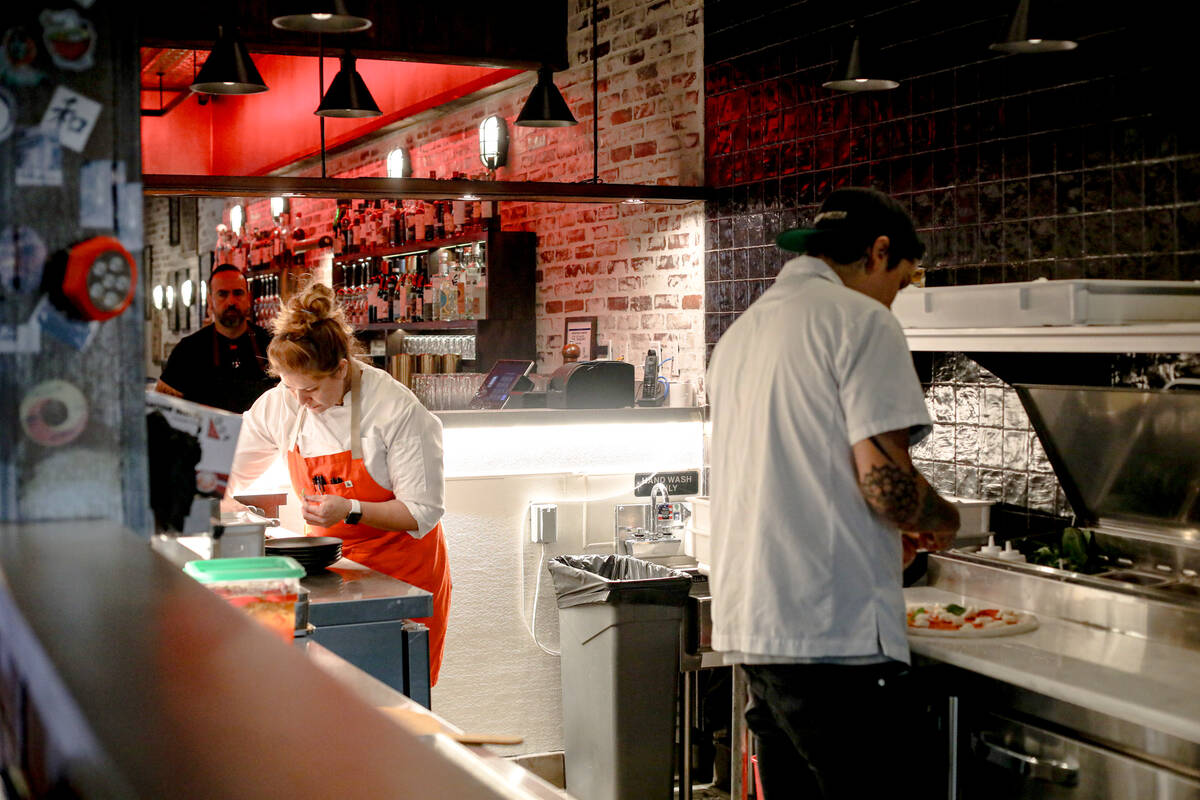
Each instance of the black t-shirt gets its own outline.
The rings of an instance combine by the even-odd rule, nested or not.
[[[246,411],[262,393],[276,384],[278,380],[267,375],[267,348],[271,336],[263,329],[251,323],[244,334],[236,339],[230,339],[218,333],[214,325],[210,324],[181,340],[171,352],[161,376],[163,382],[182,393],[187,400],[239,413]]]

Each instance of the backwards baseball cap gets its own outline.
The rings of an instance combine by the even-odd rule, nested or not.
[[[875,189],[860,187],[836,189],[824,201],[814,219],[812,227],[789,230],[777,235],[776,242],[781,249],[801,253],[831,249],[836,251],[850,249],[865,251],[879,235],[889,237],[891,252],[903,258],[920,259],[924,255],[925,245],[918,237],[910,216],[893,198]]]

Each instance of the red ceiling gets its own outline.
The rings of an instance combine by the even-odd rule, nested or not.
[[[261,175],[320,152],[319,117],[312,114],[319,102],[318,58],[257,54],[253,58],[270,91],[254,95],[216,97],[202,107],[194,95],[161,117],[142,116],[142,165],[145,173],[174,174]],[[518,74],[517,70],[393,61],[357,61],[357,67],[384,116],[365,119],[326,119],[326,147],[333,148],[402,119],[472,93]],[[163,55],[176,51],[160,51],[155,54],[143,53],[142,108],[158,109],[157,70],[166,65],[164,83],[169,88],[163,104],[171,102],[170,86],[180,86],[176,73],[191,72],[191,58],[170,59]],[[329,84],[340,66],[337,57],[325,58],[325,85]]]

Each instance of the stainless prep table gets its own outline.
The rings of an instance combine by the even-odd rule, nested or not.
[[[411,620],[432,616],[432,593],[343,558],[326,571],[303,578],[300,585],[307,591],[309,637],[375,678],[426,707],[430,707],[429,644],[427,627]]]

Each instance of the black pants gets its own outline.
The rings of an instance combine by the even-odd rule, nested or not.
[[[925,793],[912,783],[914,776],[926,771],[919,754],[925,750],[923,743],[905,740],[920,727],[912,717],[918,699],[913,697],[907,665],[893,661],[887,663],[858,666],[820,664],[744,666],[752,698],[746,712],[747,725],[756,737],[759,770],[766,800],[802,799],[845,800],[916,797]]]

